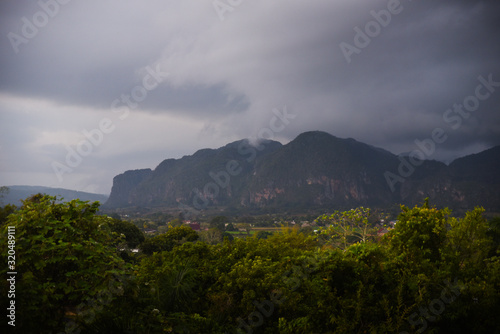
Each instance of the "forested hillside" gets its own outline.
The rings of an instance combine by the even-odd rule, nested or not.
[[[205,231],[197,231],[178,220],[171,222],[164,233],[145,237],[134,224],[98,214],[99,204],[75,200],[59,204],[54,197],[37,195],[25,200],[20,208],[5,207],[1,216],[1,253],[4,260],[15,253],[15,258],[1,268],[2,282],[2,298],[4,305],[14,305],[9,318],[2,320],[2,326],[18,333],[370,333],[499,333],[500,325],[497,315],[500,311],[500,224],[498,218],[487,221],[479,207],[458,218],[453,217],[448,209],[437,209],[427,203],[413,207],[403,206],[393,228],[372,221],[371,210],[362,207],[343,212],[326,213],[316,219],[317,231],[286,228],[268,235],[258,235],[207,243]],[[212,232],[225,226],[224,221],[214,221]]]

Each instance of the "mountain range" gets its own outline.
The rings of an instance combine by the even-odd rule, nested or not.
[[[178,208],[185,211],[196,212],[217,208],[247,209],[304,210],[314,208],[349,208],[362,205],[367,206],[386,207],[396,204],[415,205],[429,197],[433,205],[450,207],[455,210],[469,210],[476,206],[483,206],[488,211],[500,211],[500,146],[455,160],[449,165],[433,160],[424,160],[422,151],[406,156],[399,156],[385,150],[351,139],[343,139],[324,132],[312,131],[303,133],[284,146],[277,141],[265,140],[255,144],[246,139],[234,142],[217,149],[202,149],[191,155],[176,159],[163,160],[154,170],[149,169],[131,170],[114,177],[112,190],[105,207],[110,209],[135,207],[162,208]]]
[[[0,199],[0,203],[3,205],[10,204],[18,206],[22,205],[21,201],[35,194],[41,193],[61,198],[65,201],[70,201],[75,199],[79,199],[83,201],[88,201],[92,202],[97,201],[105,203],[109,197],[106,195],[84,192],[65,189],[40,186],[25,186],[15,185],[13,186],[8,186],[8,192]]]

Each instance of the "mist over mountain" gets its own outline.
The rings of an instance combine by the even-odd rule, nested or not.
[[[105,206],[109,208],[148,207],[176,208],[199,212],[206,209],[217,208],[250,209],[269,208],[277,210],[320,208],[343,208],[363,205],[368,206],[386,207],[396,204],[414,205],[429,197],[433,204],[460,210],[470,209],[480,205],[491,211],[499,210],[500,204],[500,146],[456,160],[449,165],[433,160],[420,160],[406,156],[398,156],[387,151],[352,139],[343,139],[324,132],[313,131],[303,133],[284,146],[277,141],[264,141],[254,146],[247,140],[236,141],[218,149],[202,149],[190,156],[165,160],[153,170],[147,169],[128,171],[115,177],[111,194]]]

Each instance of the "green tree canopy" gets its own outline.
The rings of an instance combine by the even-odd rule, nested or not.
[[[126,243],[129,248],[134,248],[136,247],[145,240],[144,234],[142,232],[137,226],[130,222],[124,221],[117,219],[109,219],[108,223],[112,232],[118,233],[119,235],[123,234],[125,238]]]
[[[150,255],[156,252],[169,251],[173,249],[177,245],[181,244],[185,242],[190,242],[198,240],[199,237],[197,233],[188,226],[180,226],[169,229],[166,233],[149,238],[144,241],[141,246],[142,251],[146,254]]]
[[[225,224],[229,223],[229,219],[225,216],[217,216],[212,219],[211,220],[209,224],[210,224],[210,228],[216,228],[223,232],[225,231]]]
[[[16,258],[15,271],[19,273],[16,278],[16,290],[17,318],[16,329],[23,333],[41,333],[64,329],[68,312],[74,312],[79,305],[82,310],[96,307],[96,303],[90,303],[89,300],[99,300],[102,291],[106,291],[126,273],[125,264],[118,254],[114,245],[117,241],[106,222],[107,218],[95,215],[100,203],[96,202],[91,204],[77,200],[65,203],[57,203],[56,197],[38,194],[24,201],[20,209],[8,217],[6,226],[1,230],[1,239],[6,240],[9,226],[15,228],[15,243]],[[2,257],[7,258],[7,243],[2,241],[0,245]],[[2,269],[2,277],[6,277],[6,267]]]
[[[441,254],[440,250],[444,245],[447,234],[447,226],[449,226],[449,220],[450,212],[447,208],[440,210],[430,207],[427,200],[422,207],[415,206],[411,209],[405,206],[401,206],[402,211],[398,217],[396,228],[389,233],[391,251],[399,257],[404,262],[410,262],[424,259],[430,261],[435,262],[441,260]]]
[[[322,233],[329,244],[346,249],[350,243],[357,241],[364,242],[368,241],[374,230],[369,223],[370,209],[362,207],[343,212],[337,211],[330,215],[324,215],[318,218],[318,220],[330,226],[322,229]]]

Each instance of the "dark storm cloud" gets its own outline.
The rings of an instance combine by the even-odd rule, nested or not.
[[[151,65],[161,54],[162,49],[169,43],[169,38],[174,35],[174,31],[164,33],[160,30],[162,23],[149,22],[157,8],[161,10],[173,10],[170,5],[160,6],[156,2],[152,8],[144,7],[133,15],[133,6],[127,3],[128,10],[120,3],[115,3],[118,12],[126,12],[124,16],[116,16],[116,12],[106,12],[108,6],[98,3],[81,5],[74,1],[60,6],[56,16],[43,26],[33,38],[27,38],[27,43],[14,43],[7,38],[8,33],[13,33],[23,38],[24,17],[33,24],[33,13],[42,12],[41,6],[32,3],[28,5],[23,3],[15,7],[12,1],[8,1],[3,6],[9,9],[2,13],[2,31],[6,38],[2,40],[0,59],[2,66],[2,75],[0,79],[0,89],[4,92],[16,95],[51,99],[65,103],[92,107],[109,108],[112,101],[122,94],[130,93],[131,89],[142,82],[143,78],[138,74],[139,70]],[[142,108],[163,109],[181,108],[186,111],[200,114],[226,112],[245,109],[244,95],[239,96],[228,103],[223,83],[207,84],[200,85],[194,82],[182,87],[173,87],[167,84],[160,87],[142,104]],[[42,3],[55,3],[46,0]],[[81,9],[83,13],[75,12]]]
[[[302,132],[319,129],[343,137],[350,137],[399,153],[415,150],[415,141],[430,137],[434,129],[442,128],[448,137],[430,158],[446,160],[500,144],[500,86],[455,128],[443,118],[447,110],[474,94],[480,77],[500,83],[500,4],[496,1],[421,0],[333,1],[265,0],[245,1],[224,13],[222,22],[211,1],[150,1],[142,3],[131,1],[71,1],[58,7],[58,12],[25,44],[19,44],[17,54],[7,36],[11,32],[22,35],[23,17],[33,21],[33,15],[41,10],[39,2],[6,0],[0,6],[0,25],[2,37],[0,44],[0,96],[29,101],[24,107],[36,113],[38,101],[49,101],[54,107],[39,108],[39,112],[46,121],[32,134],[51,155],[64,155],[64,150],[57,153],[59,135],[62,142],[78,135],[82,128],[95,127],[101,117],[112,117],[117,129],[99,149],[123,161],[127,155],[136,156],[140,150],[129,138],[140,138],[143,145],[150,148],[148,159],[141,150],[141,160],[152,161],[179,155],[182,150],[187,155],[204,146],[214,147],[238,138],[253,136],[269,124],[274,108],[282,110],[285,105],[296,117],[275,137],[286,142]],[[169,75],[139,103],[129,121],[120,122],[110,110],[111,102],[142,84],[146,67],[157,68]],[[373,12],[383,15],[392,10],[396,13],[372,35],[369,43],[346,57],[341,42],[356,47],[356,31],[376,22]],[[124,164],[107,162],[110,172],[102,177],[112,178]],[[181,138],[176,147],[167,148],[161,158],[156,156],[171,138]],[[33,147],[33,138],[28,136],[15,139],[23,147]],[[6,127],[2,145],[7,146],[13,127]],[[22,128],[22,117],[14,118],[10,112],[8,121]],[[75,108],[69,119],[64,118],[64,108]],[[95,167],[87,172],[83,167],[78,172],[89,178]],[[17,102],[8,101],[2,108],[15,108]],[[104,162],[97,155],[87,161]],[[41,0],[51,4],[56,0]]]
[[[474,93],[480,75],[486,77],[491,73],[496,81],[500,81],[500,67],[497,60],[500,53],[498,39],[498,24],[499,6],[493,2],[405,2],[401,1],[404,8],[378,36],[358,55],[353,55],[351,63],[342,69],[343,81],[339,81],[339,88],[344,81],[347,94],[355,92],[357,101],[351,103],[352,113],[374,121],[366,123],[365,132],[359,129],[353,131],[362,134],[358,138],[396,151],[411,147],[414,140],[428,137],[434,128],[439,127],[450,130],[442,119],[443,113],[455,103],[463,103],[464,98]],[[461,151],[465,148],[464,137],[470,143],[484,142],[486,146],[499,144],[498,109],[500,98],[498,92],[481,104],[480,109],[458,129],[449,131],[449,139],[441,146],[447,149]],[[469,128],[476,123],[483,123],[481,136]],[[367,15],[365,19],[352,24],[361,27],[371,19]],[[343,41],[351,42],[355,32],[345,35]],[[381,131],[386,135],[378,137],[372,133]],[[384,8],[373,6],[378,10]]]

